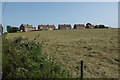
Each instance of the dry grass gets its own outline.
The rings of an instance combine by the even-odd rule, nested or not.
[[[1,78],[2,66],[2,36],[0,34],[0,76]]]
[[[23,36],[29,39],[33,40],[35,37],[36,36],[40,34],[40,37],[35,41],[39,42],[44,40],[46,41],[44,45],[42,46],[43,52],[44,53],[48,53],[46,54],[54,56],[56,64],[58,62],[64,63],[64,65],[63,69],[68,69],[71,73],[73,76],[73,77],[77,75],[75,74],[80,74],[80,61],[83,60],[84,62],[84,77],[87,78],[118,78],[118,29],[87,29],[85,30],[64,30],[46,31],[35,31],[31,32],[15,33],[11,33],[7,35],[8,40],[9,39],[13,39],[15,37],[19,36]]]

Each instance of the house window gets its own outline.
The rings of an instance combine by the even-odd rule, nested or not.
[[[51,26],[50,29],[51,30],[52,30]]]

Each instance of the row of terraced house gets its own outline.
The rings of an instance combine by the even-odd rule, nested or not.
[[[31,26],[33,25],[26,24],[28,25],[24,24],[21,24],[20,29],[21,33],[23,31],[32,31],[36,30],[36,27]],[[38,25],[38,30],[56,30],[55,26],[54,25],[50,25],[48,24],[46,25]],[[94,25],[90,25],[92,24],[86,26],[83,24],[74,24],[73,29],[83,29],[90,28],[94,28]],[[60,24],[58,26],[58,30],[66,29],[64,30],[72,29],[72,26],[69,24],[62,24],[64,25]]]

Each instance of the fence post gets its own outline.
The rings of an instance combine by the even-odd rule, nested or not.
[[[83,60],[81,60],[81,78],[80,76],[81,80],[83,80]]]

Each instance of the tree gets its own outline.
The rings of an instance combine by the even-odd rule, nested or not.
[[[95,25],[94,29],[95,28],[99,28],[99,25]]]
[[[12,27],[8,25],[7,28],[7,32],[9,33],[13,33],[18,31],[18,27]]]
[[[3,25],[2,27],[2,34],[3,32]]]
[[[87,23],[86,26],[91,25],[93,25],[91,23]]]
[[[90,28],[88,27],[92,25],[91,23],[87,23],[86,26],[86,28]]]
[[[99,28],[105,28],[105,26],[103,25],[99,25]]]
[[[0,26],[0,32],[3,33],[3,27],[1,23]]]
[[[99,24],[101,25],[97,25],[93,28],[109,28],[105,26],[106,25]]]

